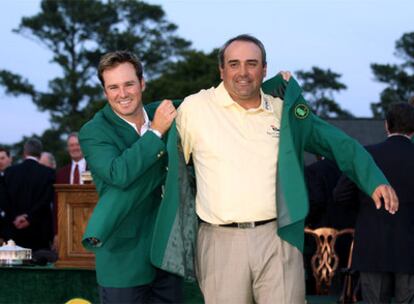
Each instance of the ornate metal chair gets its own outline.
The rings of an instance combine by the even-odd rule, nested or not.
[[[305,229],[305,233],[312,235],[316,241],[317,247],[315,254],[312,256],[311,261],[312,270],[316,283],[316,293],[320,295],[324,295],[328,294],[331,284],[339,263],[339,258],[335,251],[335,244],[338,237],[345,234],[349,234],[353,236],[355,230],[350,228],[341,230],[337,230],[332,228],[325,228],[325,227],[312,230],[306,227]]]

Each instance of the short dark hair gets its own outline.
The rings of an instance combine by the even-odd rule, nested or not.
[[[103,87],[105,86],[103,77],[103,73],[105,70],[114,68],[123,63],[130,62],[134,67],[138,78],[141,82],[143,75],[143,69],[142,65],[137,56],[132,53],[128,51],[113,51],[115,52],[110,52],[103,55],[100,60],[98,67],[98,77]]]
[[[25,154],[31,156],[35,157],[40,158],[43,147],[41,141],[35,138],[31,138],[27,140],[24,145],[24,150]]]
[[[10,150],[8,148],[1,146],[0,147],[0,152],[5,152],[8,158],[9,156],[10,158]]]
[[[253,36],[248,34],[241,34],[226,41],[224,45],[220,48],[218,55],[218,59],[220,67],[223,68],[224,66],[224,54],[229,45],[235,41],[242,41],[254,43],[257,47],[258,46],[261,52],[262,56],[262,61],[263,67],[265,67],[267,63],[266,58],[266,53],[265,48],[263,44],[260,40]]]
[[[393,103],[390,105],[386,114],[386,119],[389,133],[396,133],[409,134],[414,132],[414,106],[408,103],[404,102],[399,102],[397,103]]]

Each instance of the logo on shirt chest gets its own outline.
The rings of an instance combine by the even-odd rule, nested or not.
[[[280,133],[280,129],[273,125],[270,125],[269,128],[268,128],[266,133],[272,137],[275,138],[279,138]]]

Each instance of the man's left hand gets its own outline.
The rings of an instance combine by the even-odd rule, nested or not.
[[[399,203],[398,198],[394,190],[391,186],[387,185],[379,185],[374,191],[371,196],[374,201],[375,204],[377,209],[381,209],[381,198],[383,199],[384,203],[384,207],[389,213],[394,214],[398,211]]]
[[[289,82],[289,81],[291,77],[291,73],[288,71],[280,71],[279,73],[281,74],[283,79],[288,82]]]

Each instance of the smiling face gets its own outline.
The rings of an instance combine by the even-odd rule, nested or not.
[[[266,65],[263,65],[262,55],[259,47],[252,42],[236,40],[227,47],[224,53],[224,60],[223,65],[220,69],[220,75],[226,89],[234,101],[243,106],[247,105],[260,103],[260,89],[263,79],[266,75]]]
[[[104,82],[104,92],[113,111],[123,118],[131,122],[135,122],[137,118],[142,112],[142,93],[145,87],[144,79],[138,80],[134,66],[128,62],[124,62],[112,68],[104,70],[103,74],[102,74]]]
[[[82,153],[78,138],[77,136],[70,136],[67,141],[67,149],[70,156],[72,160],[73,160],[76,162],[82,159],[83,157],[83,153]]]

